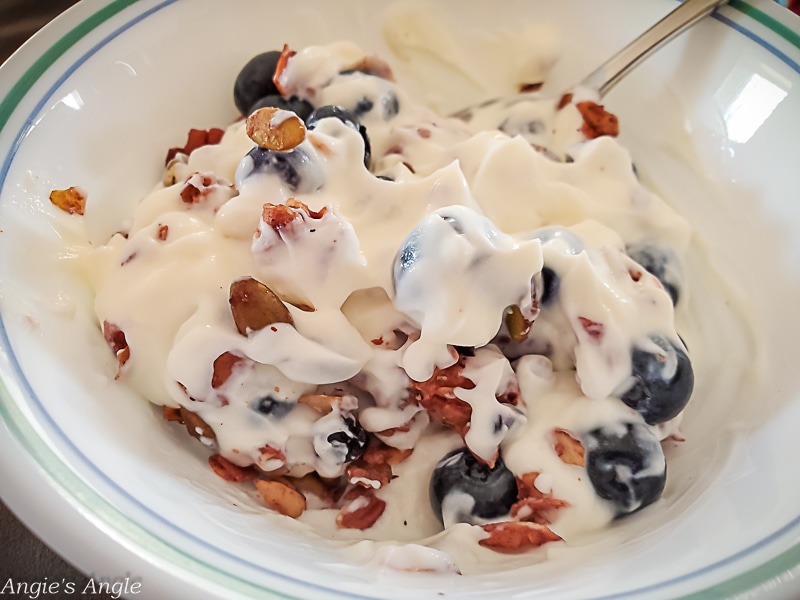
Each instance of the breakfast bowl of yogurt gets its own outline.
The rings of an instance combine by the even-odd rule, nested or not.
[[[732,3],[653,56],[604,97],[571,86],[597,63],[676,6],[673,1],[619,2],[598,9],[578,3],[508,3],[490,14],[479,3],[311,3],[289,8],[244,1],[224,8],[212,2],[116,2],[76,5],[3,65],[9,83],[2,106],[0,193],[3,444],[4,500],[54,548],[88,574],[134,577],[148,597],[499,597],[563,598],[792,597],[800,554],[800,487],[794,474],[800,404],[794,368],[794,311],[799,295],[795,241],[800,218],[789,198],[799,184],[791,153],[800,133],[798,24],[767,2]],[[522,92],[531,99],[500,111],[481,102]]]

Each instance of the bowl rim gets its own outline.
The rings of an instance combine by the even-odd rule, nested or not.
[[[47,426],[62,436],[62,441],[92,468],[92,462],[74,446],[43,407],[24,375],[11,344],[3,317],[0,312],[0,419],[5,427],[0,436],[9,433],[40,466],[48,483],[66,497],[80,505],[83,516],[110,537],[121,538],[139,554],[157,563],[205,577],[211,582],[240,593],[283,598],[291,597],[240,578],[174,546],[130,518],[81,478],[49,444],[46,436],[20,407],[33,401],[39,417],[47,421]],[[0,133],[4,131],[32,88],[63,54],[128,8],[141,10],[103,36],[62,73],[35,104],[18,132],[12,133],[12,141],[0,167],[0,197],[15,155],[37,115],[58,87],[82,64],[113,39],[178,0],[103,0],[90,6],[83,1],[58,17],[17,50],[0,68],[4,72],[15,69],[21,73],[13,84],[0,82]],[[800,75],[800,65],[780,46],[800,49],[800,18],[769,0],[732,0],[712,17],[745,36],[771,53]],[[712,596],[721,597],[767,589],[779,584],[800,567],[800,541],[779,554],[744,572],[680,597],[687,600]],[[688,580],[720,568],[768,545],[776,539],[792,533],[800,540],[800,515],[784,526],[744,549],[705,567],[662,582],[601,598],[620,598],[631,597]],[[287,575],[266,570],[270,575],[293,582],[299,581]],[[777,37],[777,43],[764,38],[764,31]],[[318,590],[335,595],[340,593],[320,586]],[[56,40],[48,43],[50,34],[58,36]],[[312,590],[314,583],[301,582]],[[33,47],[46,45],[43,52]]]

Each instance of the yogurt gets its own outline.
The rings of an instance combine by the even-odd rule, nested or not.
[[[368,135],[337,118],[322,118],[297,147],[281,152],[253,146],[243,121],[229,126],[219,144],[203,146],[170,164],[169,178],[138,205],[129,228],[89,254],[98,321],[124,333],[130,356],[119,367],[118,378],[153,403],[201,418],[200,438],[218,457],[258,478],[281,480],[315,498],[298,519],[337,539],[375,541],[397,550],[382,553],[406,570],[433,563],[436,570],[458,570],[471,560],[502,561],[501,553],[569,542],[655,500],[663,487],[664,460],[657,441],[678,436],[683,406],[691,391],[691,364],[674,323],[674,299],[666,288],[684,289],[680,267],[692,232],[687,222],[638,181],[628,152],[610,135],[587,139],[580,102],[595,102],[585,90],[560,103],[540,101],[501,110],[493,106],[464,121],[435,114],[385,76],[360,67],[367,57],[355,44],[344,42],[298,50],[277,76],[284,93],[300,96],[316,107],[336,105],[356,116]],[[457,449],[487,473],[509,472],[513,504],[477,515],[482,495],[449,480]],[[265,285],[284,307],[285,317],[264,327],[237,329],[232,285],[240,280]],[[380,480],[368,459],[376,446],[394,452],[387,481]],[[381,501],[383,511],[365,527],[342,526],[345,514],[360,514]],[[672,398],[680,385],[684,397],[674,411],[650,409],[654,396]],[[431,497],[432,481],[447,481],[446,502]],[[639,456],[639,464],[613,462],[611,450]],[[303,485],[311,477],[328,492],[306,493]],[[525,538],[515,547],[510,531]]]

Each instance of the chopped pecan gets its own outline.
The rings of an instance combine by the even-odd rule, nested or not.
[[[265,503],[272,509],[281,514],[294,518],[300,517],[306,508],[306,499],[286,478],[280,477],[275,479],[263,480],[260,479],[255,481],[255,485]]]
[[[359,62],[352,66],[349,70],[362,72],[366,74],[371,75],[385,79],[389,81],[394,81],[394,76],[391,67],[386,61],[375,55],[369,55],[362,58]]]
[[[60,209],[70,214],[84,215],[86,200],[86,194],[82,192],[79,188],[72,186],[65,190],[52,190],[49,196],[51,203]]]
[[[540,524],[548,524],[553,522],[548,513],[551,511],[569,506],[566,501],[551,497],[547,496],[541,498],[531,497],[525,498],[512,505],[511,510],[511,516],[518,521],[533,522]]]
[[[227,181],[220,179],[213,175],[194,172],[186,179],[180,192],[180,196],[183,202],[189,205],[194,205],[198,204],[206,198],[213,197],[219,198],[219,191],[223,194],[222,200],[224,200],[232,196],[232,187]]]
[[[556,106],[557,111],[562,109],[572,102],[573,97],[573,93],[566,93],[561,96]]]
[[[603,324],[579,315],[578,320],[581,326],[591,339],[599,342],[603,336],[604,330]]]
[[[221,140],[224,134],[224,130],[217,128],[212,128],[207,130],[195,129],[193,128],[189,131],[186,144],[182,147],[174,147],[169,149],[165,161],[165,165],[168,165],[173,158],[179,153],[188,155],[196,149],[202,146],[218,144]]]
[[[319,476],[315,471],[300,477],[292,479],[293,485],[307,497],[312,494],[321,500],[331,505],[339,501],[346,489],[346,482],[344,478],[324,479]]]
[[[217,440],[213,430],[200,416],[182,406],[180,410],[182,420],[189,434],[193,437],[199,440],[203,438],[211,440]]]
[[[249,331],[257,331],[275,323],[294,323],[287,307],[270,288],[249,276],[236,281],[231,284],[229,301],[233,318],[238,331],[243,335],[247,335]]]
[[[159,224],[157,228],[157,234],[156,238],[160,241],[166,241],[168,234],[169,229],[168,225]]]
[[[173,407],[167,406],[162,406],[162,417],[166,420],[172,422],[178,422],[183,424],[183,417],[182,419],[180,408]]]
[[[237,364],[245,359],[242,357],[226,351],[214,360],[213,365],[213,370],[211,383],[212,389],[218,389],[228,380]]]
[[[277,63],[273,78],[273,82],[278,90],[283,96],[287,95],[287,91],[280,80],[281,76],[286,68],[288,64],[289,59],[297,53],[289,48],[289,44],[284,44],[281,54]]]
[[[218,476],[227,481],[241,483],[255,480],[259,476],[259,471],[255,468],[251,466],[247,467],[242,467],[235,464],[218,454],[214,454],[209,457],[208,462],[212,469]]]
[[[466,357],[460,356],[458,361],[453,365],[444,369],[435,368],[433,375],[429,380],[422,382],[412,382],[418,401],[427,411],[431,421],[446,425],[452,428],[463,438],[467,433],[472,412],[471,406],[455,396],[455,388],[471,389],[475,387],[475,383],[466,378],[461,374],[465,366]]]
[[[584,101],[576,103],[576,107],[583,117],[582,131],[587,139],[592,139],[604,135],[615,137],[619,134],[619,125],[617,116],[605,110],[603,106],[591,101]]]
[[[274,107],[264,107],[255,111],[248,116],[246,122],[246,130],[248,137],[261,147],[272,151],[285,152],[292,150],[304,140],[306,131],[303,121],[295,113]]]
[[[562,539],[547,527],[536,523],[517,521],[486,524],[481,527],[490,535],[478,541],[480,545],[499,552],[510,553],[523,552],[553,541],[561,541]]]
[[[364,530],[372,527],[385,510],[386,502],[376,496],[370,490],[366,490],[347,503],[339,512],[336,518],[336,523],[339,528]]]
[[[544,82],[537,82],[533,83],[521,83],[518,87],[519,93],[530,93],[538,91],[542,88]]]
[[[114,353],[118,361],[118,369],[114,379],[119,378],[121,369],[130,357],[130,350],[124,332],[117,326],[107,321],[103,321],[103,332],[105,340]]]
[[[377,489],[387,484],[392,479],[393,475],[391,466],[386,463],[369,463],[362,458],[354,461],[347,466],[346,471],[346,475],[349,483],[369,488]]]
[[[386,464],[391,466],[402,462],[408,458],[413,452],[413,448],[403,449],[397,449],[386,444],[373,435],[369,436],[368,444],[362,457],[362,460],[371,465]]]
[[[581,466],[585,466],[585,451],[580,441],[575,438],[567,431],[563,429],[558,428],[553,430],[554,443],[553,448],[561,460],[567,464]]]

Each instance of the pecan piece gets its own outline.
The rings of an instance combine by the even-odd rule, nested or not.
[[[180,410],[182,420],[189,434],[193,437],[199,440],[203,438],[211,440],[217,440],[213,430],[200,416],[182,406]]]
[[[562,538],[543,525],[527,522],[503,522],[483,525],[482,529],[488,533],[488,537],[479,540],[480,545],[499,552],[510,553],[520,553],[553,541],[561,541]]]
[[[86,195],[79,188],[72,186],[65,190],[52,190],[49,196],[51,203],[60,209],[70,214],[84,215],[86,200]]]
[[[603,324],[579,315],[578,320],[581,326],[593,341],[599,341],[602,339],[604,332],[604,328]]]
[[[193,128],[189,131],[186,144],[182,147],[174,147],[169,149],[165,161],[165,165],[168,165],[173,158],[179,153],[188,155],[196,149],[202,146],[218,144],[221,140],[224,134],[224,130],[217,128],[212,128],[207,130],[195,129]]]
[[[282,95],[286,96],[288,91],[283,85],[280,80],[281,77],[288,64],[289,59],[295,55],[296,51],[290,49],[289,44],[284,44],[281,54],[277,63],[273,77],[273,82],[280,93]]]
[[[219,389],[229,379],[234,368],[245,358],[226,351],[214,360],[213,365],[213,370],[211,383],[212,389]]]
[[[255,111],[248,116],[246,122],[246,130],[248,137],[262,148],[279,152],[287,152],[298,146],[305,138],[306,129],[302,120],[294,112],[273,107],[264,107]]]
[[[580,441],[575,438],[567,431],[563,429],[558,428],[553,430],[554,443],[553,448],[561,460],[567,464],[581,466],[585,466],[585,451]]]
[[[603,106],[591,101],[584,101],[576,103],[576,107],[583,117],[583,124],[581,130],[587,139],[592,139],[604,135],[615,137],[619,134],[619,125],[617,116],[605,110]]]
[[[256,480],[255,485],[265,504],[272,509],[281,514],[294,518],[300,517],[306,508],[306,498],[285,478],[281,477],[269,480]]]
[[[354,461],[349,464],[346,469],[346,475],[349,483],[361,486],[368,488],[377,489],[387,484],[392,479],[393,475],[391,466],[386,463],[369,463],[362,458]]]
[[[336,518],[336,523],[339,528],[364,530],[372,527],[385,510],[386,502],[374,495],[371,491],[367,490],[359,494],[341,509]]]
[[[402,462],[408,458],[413,452],[413,448],[405,449],[398,449],[384,443],[375,436],[370,436],[367,447],[361,459],[371,465],[386,464],[391,466]]]
[[[114,353],[118,361],[118,369],[114,379],[119,378],[123,365],[127,362],[130,357],[130,350],[124,332],[117,326],[107,321],[103,321],[103,330],[104,338]]]
[[[209,457],[208,461],[211,468],[218,476],[227,481],[241,483],[255,480],[259,476],[259,471],[252,466],[246,467],[242,467],[235,464],[218,454],[214,454]]]
[[[249,331],[257,331],[274,323],[294,323],[289,310],[273,291],[265,285],[249,276],[236,281],[231,284],[229,301],[233,318],[238,331],[243,335],[247,335]]]
[[[455,388],[471,389],[475,387],[475,383],[461,375],[465,365],[466,357],[462,355],[456,363],[444,369],[435,368],[433,375],[430,379],[424,382],[412,382],[412,386],[416,389],[418,401],[427,411],[431,421],[446,425],[452,428],[463,438],[467,433],[472,412],[471,406],[455,396]]]

